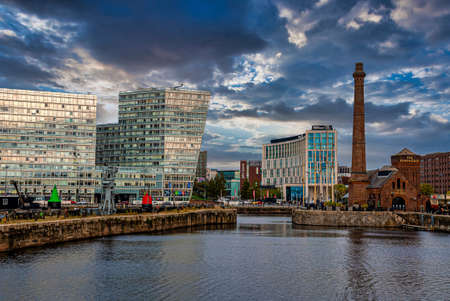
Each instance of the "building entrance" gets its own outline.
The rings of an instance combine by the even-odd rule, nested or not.
[[[397,210],[405,210],[405,201],[404,199],[400,197],[397,197],[392,200],[392,209]]]

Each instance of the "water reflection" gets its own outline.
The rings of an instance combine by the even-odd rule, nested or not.
[[[448,300],[450,289],[448,251],[450,247],[450,236],[435,233],[343,228],[338,229],[314,227],[292,226],[289,217],[258,217],[239,217],[237,226],[208,226],[173,232],[163,235],[151,235],[145,234],[113,237],[70,243],[43,248],[36,248],[0,255],[0,300],[26,300],[33,299],[74,300],[91,299],[114,300],[132,299],[163,300],[325,300],[333,299],[366,300]]]
[[[347,283],[348,283],[344,293],[345,298],[348,299],[350,293],[351,299],[360,300],[376,300],[376,293],[374,287],[373,269],[368,261],[367,244],[363,241],[364,235],[364,230],[356,229],[352,229],[348,231],[348,251],[346,257],[346,268],[348,275]]]

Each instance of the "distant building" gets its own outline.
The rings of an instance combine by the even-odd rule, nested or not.
[[[433,188],[434,192],[438,194],[446,194],[450,189],[450,152],[443,153],[435,153],[423,155],[422,157],[420,169],[421,183],[425,183],[430,184]]]
[[[256,185],[260,186],[262,178],[261,165],[262,164],[260,160],[248,160],[250,161],[241,160],[240,163],[240,186],[241,190],[242,188],[243,183],[247,180],[249,182],[250,186]]]
[[[334,199],[333,187],[337,182],[337,134],[331,125],[317,125],[306,131],[306,133],[291,137],[271,140],[271,143],[262,145],[262,185],[267,186],[273,185],[281,189],[284,201],[303,201],[311,204],[317,200],[329,200]]]
[[[338,184],[341,184],[348,185],[348,181],[351,176],[351,168],[347,166],[339,165],[338,168]]]
[[[197,165],[196,174],[196,178],[199,179],[199,178],[206,179],[207,173],[207,151],[200,151],[199,153]]]
[[[216,169],[207,168],[207,174],[206,179],[209,181],[213,179],[217,176],[218,172],[218,170]]]
[[[226,190],[223,196],[228,197],[232,199],[236,199],[239,198],[240,192],[240,183],[239,176],[240,172],[236,170],[221,170],[223,171],[218,171],[218,174],[224,175],[223,176],[226,182]]]
[[[140,199],[147,191],[153,199],[165,201],[190,201],[206,119],[210,97],[210,92],[172,88],[161,89],[156,88],[119,92],[119,120],[118,124],[97,125],[97,135],[96,162],[99,167],[109,166],[135,169],[137,179],[132,183],[134,187],[140,187],[139,192],[135,197]],[[139,179],[145,179],[153,173],[155,180],[154,184],[141,186]],[[114,194],[129,194],[125,186],[121,188],[116,184]],[[117,177],[117,184],[122,183],[130,186],[130,181],[126,182]],[[128,178],[128,173],[123,169],[123,176]]]
[[[29,196],[50,198],[52,188],[55,184],[62,200],[73,200],[90,201],[94,201],[94,189],[97,184],[95,169],[96,113],[96,105],[97,99],[96,95],[8,89],[0,89],[0,194],[16,194],[15,190],[11,184],[11,180],[17,181],[22,192]]]

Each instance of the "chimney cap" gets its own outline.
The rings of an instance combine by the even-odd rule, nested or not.
[[[354,65],[356,66],[355,71],[363,71],[363,64],[362,62],[358,62]]]

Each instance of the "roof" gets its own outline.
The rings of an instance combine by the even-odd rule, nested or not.
[[[411,155],[416,155],[416,154],[409,150],[410,149],[404,148],[400,151],[400,152],[394,155],[395,156]]]
[[[374,170],[368,171],[369,184],[367,188],[380,188],[398,171],[397,169],[390,166],[384,166],[383,168]]]
[[[273,144],[275,143],[279,143],[284,142],[291,141],[303,138],[304,136],[304,134],[301,134],[299,135],[288,137],[276,139],[273,139],[269,142]]]

